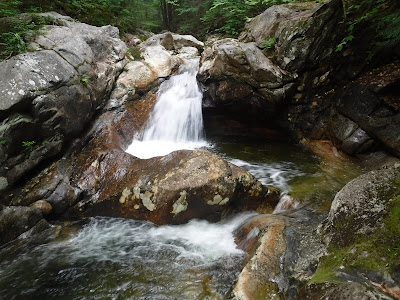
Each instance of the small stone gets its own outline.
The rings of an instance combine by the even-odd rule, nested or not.
[[[49,215],[52,211],[52,207],[50,203],[44,200],[39,200],[29,205],[32,207],[37,208],[41,210],[43,215],[45,216]]]
[[[294,99],[296,99],[297,100],[302,98],[303,96],[304,95],[300,93],[296,93],[298,94],[295,94]]]
[[[6,189],[8,185],[8,182],[6,177],[0,177],[0,191]]]

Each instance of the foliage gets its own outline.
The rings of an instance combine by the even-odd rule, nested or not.
[[[6,140],[1,140],[0,143],[0,145],[5,145],[6,144]]]
[[[178,32],[197,35],[198,36],[203,36],[207,29],[201,19],[210,8],[212,4],[212,0],[206,0],[202,1],[196,0],[186,0],[184,1],[180,1],[179,5],[176,6],[176,20],[175,18],[176,25],[176,29]]]
[[[23,141],[22,144],[22,146],[27,148],[32,152],[34,149],[34,144],[36,144],[36,141]]]
[[[36,13],[50,11],[55,11],[70,16],[76,20],[97,26],[102,26],[110,24],[118,27],[122,33],[133,31],[139,27],[149,30],[161,30],[161,25],[159,14],[159,5],[157,0],[51,0],[43,0],[39,1],[33,0],[1,0],[0,5],[0,25],[0,32],[1,36],[0,45],[0,58],[3,59],[15,54],[26,52],[26,45],[24,41],[24,36],[38,30],[42,24],[36,20],[29,22],[24,21],[24,17],[18,18],[3,19],[6,17],[12,17],[24,13]],[[37,15],[32,15],[37,19]]]
[[[346,15],[348,19],[346,23],[347,27],[347,34],[337,46],[336,52],[341,52],[347,43],[351,42],[355,38],[354,33],[355,28],[361,23],[372,18],[376,14],[384,7],[386,0],[379,0],[375,1],[369,0],[365,0],[360,2],[361,3],[356,5],[352,5],[346,10]]]
[[[29,34],[35,34],[39,30],[41,26],[47,23],[49,21],[47,19],[34,14],[29,17],[10,17],[6,19],[3,19],[2,26],[0,30],[0,60],[4,59],[16,54],[23,53],[27,51],[27,46],[23,37]]]
[[[265,49],[271,49],[275,47],[276,40],[274,39],[276,38],[271,37],[273,38],[270,38],[267,40],[263,42],[263,45]]]
[[[135,47],[129,47],[127,51],[130,56],[135,60],[139,60],[143,58],[142,57],[140,49],[139,49]]]
[[[81,82],[85,85],[87,85],[89,82],[90,78],[86,76],[84,76],[81,78]]]

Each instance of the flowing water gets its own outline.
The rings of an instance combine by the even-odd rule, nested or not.
[[[193,149],[206,146],[207,144],[203,138],[202,96],[197,83],[196,76],[199,64],[199,59],[188,59],[180,68],[179,74],[162,83],[159,89],[157,102],[144,131],[136,137],[126,151],[126,152],[143,159],[152,157],[165,155],[176,150],[185,149]]]
[[[224,299],[229,293],[242,266],[244,253],[236,247],[233,232],[244,222],[253,217],[255,213],[246,213],[216,224],[194,220],[185,225],[157,227],[150,222],[111,218],[93,218],[72,224],[57,225],[40,235],[25,239],[21,238],[0,249],[0,299],[195,299]],[[249,140],[241,138],[215,138],[204,141],[202,132],[201,97],[195,77],[199,60],[192,60],[182,67],[179,73],[161,85],[157,104],[144,132],[133,141],[127,152],[141,158],[163,155],[178,149],[191,149],[203,146],[253,174],[265,185],[279,188],[283,194],[278,212],[282,212],[286,205],[293,208],[293,200],[326,209],[336,191],[358,173],[341,168],[335,173],[328,173],[314,155],[300,147],[279,142]]]
[[[65,233],[55,234],[43,244],[29,243],[22,247],[18,247],[18,243],[0,250],[0,299],[222,299],[229,291],[240,269],[244,253],[235,246],[233,232],[237,227],[254,214],[246,213],[216,224],[212,224],[205,221],[193,220],[187,224],[179,226],[156,226],[149,222],[111,218],[91,218],[87,224],[78,224],[64,228]]]

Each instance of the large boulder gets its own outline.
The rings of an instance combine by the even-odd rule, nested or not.
[[[195,218],[201,218],[215,221],[221,219],[224,214],[245,210],[267,210],[273,207],[272,199],[267,200],[265,188],[249,173],[225,161],[216,155],[204,150],[197,150],[191,151],[185,150],[174,152],[164,157],[158,157],[146,160],[141,160],[122,151],[116,149],[105,153],[92,153],[85,157],[80,157],[79,166],[73,174],[73,180],[80,189],[85,190],[87,197],[75,205],[74,214],[89,216],[99,215],[149,220],[157,224],[183,223]]]
[[[145,41],[138,45],[138,48],[145,63],[156,73],[158,77],[167,77],[176,71],[184,58],[191,58],[195,57],[203,50],[204,44],[192,36],[190,35],[180,35],[169,32],[161,34],[153,35]]]
[[[400,96],[399,90],[400,86],[399,82],[400,72],[400,63],[398,61],[376,69],[364,74],[348,85],[341,96],[341,100],[338,105],[338,110],[344,115],[355,122],[367,134],[389,149],[396,156],[400,157],[400,106],[398,100]]]
[[[123,68],[126,46],[118,37],[119,33],[117,28],[109,26],[97,27],[75,22],[70,18],[54,13],[42,14],[52,20],[52,25],[46,25],[38,35],[28,37],[30,41],[29,48],[32,52],[15,56],[0,63],[0,99],[0,149],[0,177],[5,178],[10,186],[30,172],[44,160],[59,154],[68,141],[79,135],[98,109],[104,105],[117,77]]]
[[[314,2],[288,4],[270,7],[265,12],[249,21],[245,29],[239,37],[239,40],[245,42],[255,42],[258,47],[265,48],[265,43],[269,41],[273,41],[271,48],[275,47],[274,53],[279,66],[285,70],[292,72],[298,73],[302,71],[306,68],[312,68],[320,63],[334,52],[337,44],[333,42],[336,28],[339,21],[343,14],[343,8],[340,0],[329,0],[321,4]]]
[[[317,296],[336,300],[335,295],[340,295],[357,299],[364,299],[369,295],[378,299],[390,299],[390,296],[397,298],[400,296],[400,272],[399,255],[400,233],[399,229],[400,203],[400,163],[391,166],[369,172],[358,177],[350,182],[336,195],[331,207],[328,217],[319,230],[327,246],[328,252],[321,260],[317,270],[310,282],[304,287],[300,294],[303,299],[313,299]],[[356,297],[354,293],[355,289],[359,291]]]
[[[235,39],[227,38],[215,42],[204,50],[201,60],[201,64],[199,72],[199,78],[204,82],[211,79],[221,80],[228,79],[244,82],[253,87],[258,89],[265,88],[275,89],[283,86],[284,82],[285,72],[275,65],[252,43],[243,43],[239,42]]]
[[[106,106],[107,109],[111,108],[118,107],[128,101],[134,100],[147,91],[156,83],[159,74],[152,68],[147,64],[141,61],[131,61],[125,66],[123,71],[117,80],[109,101]]]
[[[168,77],[172,72],[178,68],[180,61],[178,58],[168,51],[161,45],[156,45],[154,46],[142,47],[142,55],[144,60],[156,73],[158,77]]]
[[[293,86],[291,82],[293,79],[290,75],[277,66],[258,49],[254,43],[243,43],[239,42],[235,39],[228,38],[217,41],[206,47],[201,59],[198,78],[205,88],[205,106],[220,108],[226,110],[233,115],[245,117],[242,112],[246,110],[250,119],[257,115],[259,116],[264,114],[265,118],[270,117],[275,115],[278,107],[282,104],[282,100],[290,93]]]
[[[169,32],[153,35],[140,45],[140,47],[147,47],[161,45],[167,50],[178,50],[184,47],[192,47],[196,48],[200,51],[202,51],[204,47],[204,43],[198,40],[194,37],[190,35],[181,35]]]

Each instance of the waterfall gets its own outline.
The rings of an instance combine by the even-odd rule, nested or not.
[[[165,155],[173,151],[184,149],[194,149],[208,145],[203,139],[202,99],[202,95],[197,83],[196,76],[199,65],[199,58],[186,60],[180,68],[178,75],[173,76],[168,80],[162,83],[157,94],[158,99],[150,118],[143,132],[137,137],[133,141],[126,151],[131,154],[140,158],[147,158]]]

